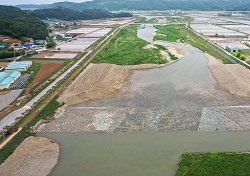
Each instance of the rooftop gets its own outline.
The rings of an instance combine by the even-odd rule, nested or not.
[[[5,85],[9,84],[14,81],[14,78],[12,77],[5,77],[7,78],[3,78],[0,82],[0,85]]]

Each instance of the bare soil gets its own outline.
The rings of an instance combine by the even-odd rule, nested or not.
[[[48,77],[48,76],[56,70],[62,65],[58,63],[44,63],[46,64],[42,64],[42,68],[41,69],[37,75],[32,85],[30,86],[32,87],[36,86],[38,84]]]
[[[207,54],[206,55],[208,59],[208,66],[212,73],[215,79],[218,81],[219,87],[230,92],[232,94],[244,97],[250,97],[250,70],[241,65],[237,64],[224,64],[222,63],[217,59]]]
[[[77,104],[83,102],[99,100],[104,98],[109,97],[119,92],[124,86],[126,82],[130,77],[132,73],[132,70],[136,70],[156,68],[165,66],[165,64],[149,64],[130,66],[121,66],[110,64],[90,64],[73,82],[63,93],[58,99],[60,102],[64,102],[67,106]]]
[[[42,137],[28,137],[20,144],[14,152],[4,163],[0,165],[0,175],[3,176],[33,176],[37,175],[42,176],[47,176],[58,162],[59,154],[59,145],[56,143],[46,138]]]

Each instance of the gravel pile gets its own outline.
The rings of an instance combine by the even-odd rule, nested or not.
[[[4,163],[0,165],[0,175],[3,176],[47,176],[58,162],[59,154],[59,145],[56,143],[46,138],[40,137],[28,137],[20,144],[14,152]]]
[[[178,110],[163,109],[149,108],[121,108],[117,107],[113,108],[107,107],[68,107],[53,121],[49,123],[41,125],[37,130],[37,132],[116,132],[149,131],[157,131],[180,130],[197,130],[199,125],[200,117],[200,113],[192,110],[188,108],[181,108]]]
[[[232,107],[234,106],[229,106],[227,107],[220,107],[208,108],[204,108],[202,112],[202,115],[199,127],[199,131],[233,131],[246,130],[250,130],[250,106],[242,106],[236,107],[238,106]]]

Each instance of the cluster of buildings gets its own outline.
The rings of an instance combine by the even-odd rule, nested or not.
[[[8,47],[12,47],[16,50],[25,49],[29,49],[39,47],[43,47],[46,43],[46,41],[44,40],[33,40],[32,38],[28,38],[26,39],[27,41],[23,43],[20,40],[11,38],[8,36],[4,35],[0,35],[0,49],[4,49]]]
[[[14,61],[16,62],[12,62],[5,67],[5,71],[4,72],[0,72],[0,90],[7,89],[9,89],[14,82],[17,81],[20,76],[22,71],[27,71],[30,66],[32,65],[32,61]]]
[[[75,26],[80,25],[80,23],[76,21],[66,21],[55,19],[47,19],[49,20],[44,20],[43,19],[44,23],[49,24],[47,25],[51,28],[59,28],[64,27]]]

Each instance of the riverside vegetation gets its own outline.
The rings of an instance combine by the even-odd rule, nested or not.
[[[131,26],[123,28],[109,43],[104,49],[97,54],[93,61],[95,63],[105,63],[121,65],[128,65],[149,64],[164,64],[167,62],[161,57],[160,52],[161,51],[157,48],[147,49],[143,49],[148,43],[145,41],[137,37],[137,26],[133,25],[135,26]]]
[[[184,42],[190,44],[195,47],[198,48],[204,52],[206,52],[215,57],[218,59],[222,60],[223,63],[227,64],[231,64],[232,62],[230,61],[221,54],[217,52],[213,49],[211,45],[210,45],[203,39],[187,29],[182,25],[176,26],[178,25],[169,25],[167,26],[156,26],[157,30],[157,34],[154,38],[154,40],[160,40],[172,42],[175,42],[179,40],[180,42]]]
[[[188,154],[183,154],[181,163],[180,164],[179,169],[176,175],[177,176],[203,176],[207,175],[228,176],[241,176],[250,175],[250,166],[249,168],[250,160],[250,155],[245,153],[206,153],[202,154],[198,153],[186,153]]]

